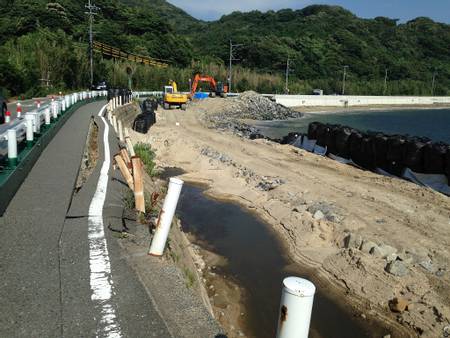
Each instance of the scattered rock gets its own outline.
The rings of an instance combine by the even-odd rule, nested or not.
[[[419,263],[420,266],[427,271],[431,273],[435,273],[437,269],[434,266],[433,262],[432,262],[430,258]]]
[[[396,253],[392,253],[385,257],[385,259],[387,262],[391,262],[397,260],[398,256]]]
[[[395,276],[402,277],[407,275],[408,274],[408,270],[405,264],[402,262],[398,260],[388,262],[385,268],[385,271]]]
[[[386,335],[382,338],[391,338],[391,336],[389,333],[388,335]]]
[[[377,245],[373,247],[372,248],[369,253],[375,257],[382,257],[382,253],[378,245]]]
[[[403,262],[408,265],[413,263],[414,261],[414,257],[411,255],[404,252],[402,252],[397,255],[397,259],[401,260]]]
[[[389,306],[391,310],[391,311],[401,313],[407,310],[409,303],[410,302],[406,299],[402,297],[395,297],[389,302]]]
[[[321,220],[325,218],[325,216],[322,211],[319,210],[315,212],[314,216],[313,216],[315,220]]]
[[[384,244],[380,244],[382,245],[372,248],[373,249],[369,252],[375,256],[379,257],[386,258],[397,252],[397,249],[391,246]]]
[[[364,240],[361,246],[360,250],[365,253],[370,253],[371,249],[377,246],[375,242]]]
[[[321,211],[327,221],[338,223],[342,222],[343,218],[338,212],[337,208],[332,204],[327,202],[321,201],[320,202],[316,202],[310,205],[307,210],[308,211],[313,215],[318,211]]]
[[[354,248],[358,249],[361,247],[362,241],[362,237],[359,235],[355,235],[357,234],[350,233],[344,240],[345,249],[346,248]]]
[[[264,191],[269,191],[273,190],[278,187],[284,184],[285,182],[284,180],[276,178],[277,179],[274,179],[263,177],[261,182],[255,187],[258,189]]]

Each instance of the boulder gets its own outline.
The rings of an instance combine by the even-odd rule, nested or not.
[[[346,237],[345,236],[344,242],[345,248],[354,248],[358,249],[360,248],[363,241],[361,236],[351,233]]]
[[[395,276],[402,277],[407,275],[408,274],[408,270],[405,264],[402,262],[398,260],[395,260],[388,263],[387,264],[385,268],[385,271]]]
[[[364,240],[362,244],[360,249],[362,252],[369,253],[372,249],[373,248],[377,246],[377,244],[371,241]]]

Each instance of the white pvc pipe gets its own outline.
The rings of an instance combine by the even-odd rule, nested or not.
[[[17,159],[17,134],[15,129],[8,129],[7,133],[8,143],[8,159],[12,159],[13,160]]]
[[[118,128],[119,138],[120,142],[124,142],[124,138],[123,129],[122,121],[120,120],[118,120]]]
[[[33,125],[34,116],[27,115],[25,116],[26,124],[26,139],[28,142],[32,142],[34,140],[34,136]]]
[[[163,255],[169,233],[178,202],[182,187],[184,183],[182,180],[175,178],[171,178],[170,181],[168,190],[167,195],[165,199],[164,204],[157,222],[157,226],[156,231],[151,244],[149,255],[155,256],[159,257]]]
[[[277,334],[276,338],[308,338],[310,325],[311,316],[313,305],[314,296],[316,289],[313,283],[305,279],[294,277],[289,277],[283,280],[283,288],[280,307]]]
[[[45,125],[48,125],[46,126],[50,125],[51,121],[50,120],[51,115],[50,117],[50,109],[48,108],[46,108],[44,113],[45,115]]]

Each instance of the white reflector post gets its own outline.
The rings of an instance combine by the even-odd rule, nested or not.
[[[156,231],[152,241],[149,253],[150,255],[159,257],[163,255],[169,233],[180,195],[184,183],[182,180],[175,178],[171,178],[170,181],[168,190],[167,195],[165,199],[163,207],[158,218]]]
[[[294,277],[289,277],[283,280],[283,288],[280,307],[278,322],[277,338],[308,338],[313,302],[316,289],[313,283],[305,279]]]
[[[44,113],[45,115],[45,124],[46,126],[50,125],[51,121],[50,109],[48,108],[46,108]]]
[[[8,145],[8,157],[9,165],[13,167],[17,166],[17,134],[15,129],[10,129],[7,131]]]
[[[26,124],[26,136],[27,146],[31,146],[33,144],[34,138],[33,124],[34,116],[28,115],[25,116]]]

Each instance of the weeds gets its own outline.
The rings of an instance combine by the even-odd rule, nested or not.
[[[150,145],[142,143],[137,143],[134,147],[135,152],[136,156],[140,157],[144,165],[145,170],[148,175],[152,177],[157,175],[158,174],[156,170],[155,169],[155,164],[154,160],[155,158],[155,154]]]
[[[193,272],[188,268],[184,268],[183,270],[186,278],[186,286],[189,288],[193,287],[193,286],[195,283],[195,276]]]

